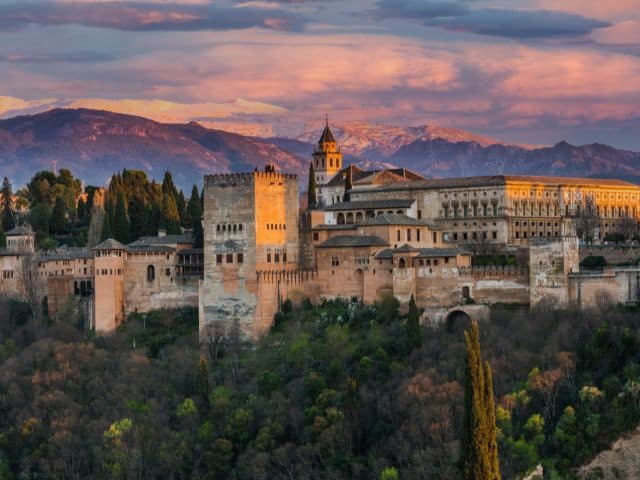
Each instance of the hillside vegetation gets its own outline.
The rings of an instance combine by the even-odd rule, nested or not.
[[[51,325],[35,338],[31,322],[18,304],[3,304],[0,344],[0,478],[137,479],[147,478],[268,479],[454,479],[459,478],[459,448],[463,423],[464,323],[419,329],[417,342],[414,325],[398,314],[398,302],[388,297],[372,307],[338,300],[317,306],[304,303],[296,307],[287,302],[272,332],[252,347],[244,344],[234,329],[226,342],[208,344],[201,355],[197,345],[197,313],[192,310],[158,312],[134,317],[112,337],[95,338],[67,325]],[[499,310],[479,328],[483,354],[493,368],[501,475],[508,480],[542,462],[549,478],[572,478],[575,467],[588,462],[622,432],[634,429],[640,419],[640,331],[636,313],[617,310],[599,314],[537,311]]]

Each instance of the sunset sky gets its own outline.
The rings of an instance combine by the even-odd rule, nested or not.
[[[323,117],[326,111],[336,122],[359,120],[399,125],[434,124],[461,128],[515,142],[552,145],[563,138],[574,144],[601,142],[640,151],[640,0],[367,0],[285,1],[135,0],[116,2],[97,0],[68,1],[0,0],[0,118],[40,111],[56,106],[85,106],[143,115],[157,120],[181,122],[196,120],[214,127],[246,128],[258,125],[260,133],[293,133],[302,129],[305,122]]]

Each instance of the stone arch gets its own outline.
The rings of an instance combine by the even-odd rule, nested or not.
[[[344,224],[345,224],[345,218],[344,213],[340,212],[337,217],[337,224],[341,225]]]
[[[362,223],[363,221],[363,216],[362,212],[357,212],[355,218],[356,223]]]
[[[472,317],[462,308],[454,308],[448,312],[445,318],[445,324],[448,332],[452,332],[461,331],[466,329],[470,326],[472,321]]]
[[[354,216],[353,212],[348,212],[346,216],[346,223],[349,224],[353,224],[354,222]]]

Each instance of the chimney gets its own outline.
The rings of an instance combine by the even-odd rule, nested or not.
[[[161,238],[166,236],[166,230],[164,229],[159,229],[158,232],[158,238]]]

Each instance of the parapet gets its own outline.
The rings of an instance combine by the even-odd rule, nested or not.
[[[252,171],[253,172],[231,173],[226,173],[205,175],[204,182],[205,186],[232,186],[240,184],[249,185],[253,179],[266,179],[274,181],[297,181],[299,177],[295,174],[282,173],[274,172]]]

